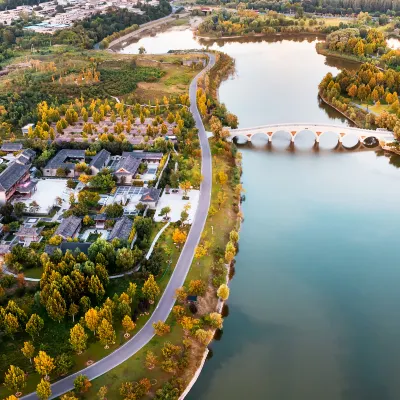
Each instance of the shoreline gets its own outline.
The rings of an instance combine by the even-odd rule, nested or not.
[[[279,37],[285,38],[285,36],[314,36],[314,35],[326,38],[326,34],[319,32],[287,32],[265,33],[258,33],[245,35],[225,36],[218,37],[216,36],[203,36],[195,32],[194,34],[196,38],[207,41],[228,40],[245,39],[250,38],[248,39],[255,38],[281,38]]]

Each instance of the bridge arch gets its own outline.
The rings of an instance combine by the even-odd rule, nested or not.
[[[251,141],[251,135],[250,137],[244,133],[242,132],[238,133],[237,133],[231,136],[231,140],[234,141],[236,138],[236,140],[241,139],[245,139],[246,142]]]
[[[293,139],[294,142],[299,135],[305,133],[303,132],[308,132],[312,133],[314,137],[316,142],[318,142],[319,137],[317,133],[313,130],[309,129],[301,129],[299,130],[293,134],[292,133]]]
[[[291,141],[293,140],[293,136],[291,132],[283,127],[282,129],[278,129],[273,131],[271,134],[271,140],[273,143],[273,137],[277,135],[275,134],[282,133],[288,136],[289,140]]]
[[[266,137],[267,140],[270,141],[270,136],[267,131],[259,131],[261,132],[256,132],[251,135],[250,140],[251,141],[253,141],[253,138],[256,136],[261,136],[262,138],[262,136]]]

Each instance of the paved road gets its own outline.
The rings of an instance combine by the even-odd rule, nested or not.
[[[196,100],[197,80],[204,70],[195,77],[190,86],[190,96],[191,108],[199,133],[200,142],[202,153],[202,174],[204,178],[200,188],[200,194],[199,203],[194,220],[187,239],[170,280],[161,298],[157,307],[146,324],[132,339],[109,355],[90,366],[63,379],[58,381],[51,385],[52,395],[49,399],[53,399],[73,389],[73,381],[79,374],[83,374],[92,380],[111,370],[128,359],[138,351],[150,341],[155,334],[151,323],[161,320],[165,322],[175,302],[174,296],[175,289],[182,286],[192,262],[194,255],[195,249],[200,239],[205,223],[210,203],[212,182],[212,173],[211,154],[207,137],[199,112],[197,108]],[[215,57],[212,53],[207,53],[210,59],[206,69],[211,68],[215,62]],[[38,398],[35,392],[21,398],[25,400],[37,400]]]

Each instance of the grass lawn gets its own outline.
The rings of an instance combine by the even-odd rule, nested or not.
[[[100,234],[90,233],[86,241],[87,242],[94,242],[102,235]]]
[[[25,277],[30,278],[41,278],[43,272],[43,268],[41,267],[35,267],[37,268],[26,269],[24,272]]]
[[[390,112],[390,107],[392,106],[385,104],[376,105],[371,105],[364,103],[360,104],[364,107],[366,107],[368,106],[370,111],[372,112],[380,115],[383,111]]]

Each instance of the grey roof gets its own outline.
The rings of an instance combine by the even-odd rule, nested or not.
[[[55,235],[59,235],[65,238],[72,237],[76,232],[81,223],[81,218],[74,216],[70,216],[70,217],[63,219],[63,220],[55,232]]]
[[[85,150],[66,149],[62,149],[49,161],[45,167],[45,169],[67,168],[71,170],[75,170],[75,164],[67,161],[69,159],[85,159]]]
[[[43,227],[39,228],[38,227],[34,227],[20,226],[19,230],[15,234],[15,236],[38,236],[43,229]]]
[[[161,193],[161,189],[157,189],[152,187],[151,188],[147,188],[143,193],[141,199],[140,197],[140,202],[145,202],[143,203],[149,202],[158,201]]]
[[[20,151],[23,147],[22,143],[19,143],[9,142],[7,143],[3,143],[1,150],[4,151],[9,152]]]
[[[35,158],[36,156],[36,152],[33,150],[29,148],[28,149],[24,149],[24,150],[21,154],[25,156],[25,157],[29,157],[31,160]]]
[[[18,156],[16,161],[21,164],[25,164],[23,165],[30,163],[30,159],[22,154],[18,155]]]
[[[112,240],[115,238],[128,240],[133,225],[133,221],[127,217],[123,217],[117,221],[114,226],[108,238],[108,240]]]
[[[111,155],[107,150],[103,149],[101,151],[94,156],[89,165],[91,167],[93,167],[99,170],[103,168],[106,164],[108,160]]]
[[[11,162],[8,166],[0,175],[0,191],[7,191],[17,183],[19,179],[20,179],[29,171],[30,165],[25,165],[15,162]]]
[[[129,155],[125,157],[121,158],[121,159],[116,167],[116,173],[118,175],[126,175],[124,174],[134,175],[137,171],[141,162],[141,159],[135,158],[131,156],[130,152]],[[117,172],[120,169],[123,169],[127,172]]]
[[[48,254],[50,256],[54,254],[55,250],[59,248],[59,246],[55,245],[51,245],[47,244],[44,249],[44,252]]]
[[[134,151],[132,152],[124,152],[122,153],[122,157],[126,157],[129,155],[135,158],[143,160],[150,159],[154,159],[154,158],[162,160],[160,159],[163,157],[163,153],[159,152],[150,152],[138,151]]]

